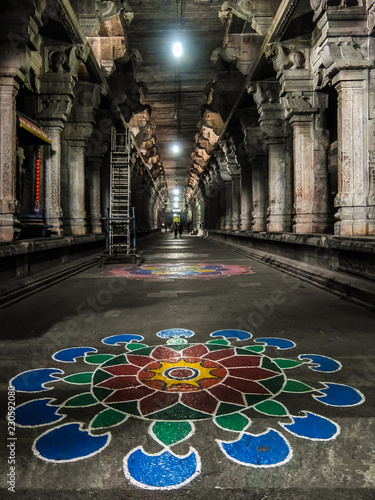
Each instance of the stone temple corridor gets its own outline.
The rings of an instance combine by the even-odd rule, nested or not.
[[[12,0],[2,3],[0,22],[0,277],[1,465],[0,498],[29,500],[143,499],[262,500],[371,500],[375,498],[375,348],[375,0]]]

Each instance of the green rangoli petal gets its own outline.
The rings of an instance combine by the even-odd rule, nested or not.
[[[147,348],[148,346],[144,344],[130,343],[128,343],[126,347],[129,351],[134,351],[140,349]]]
[[[98,402],[96,398],[90,393],[84,393],[80,394],[70,398],[63,403],[63,406],[68,407],[85,407],[92,406],[98,404]]]
[[[115,356],[114,359],[110,360],[103,365],[103,367],[115,366],[118,365],[125,364],[129,364],[129,363],[125,355],[121,354],[123,355]]]
[[[225,345],[230,345],[230,342],[226,340],[222,339],[217,339],[219,340],[211,340],[206,343],[207,344],[212,344],[223,345],[227,346]]]
[[[147,418],[158,420],[164,420],[169,421],[174,420],[178,421],[191,420],[198,420],[212,418],[212,416],[206,413],[195,410],[180,403],[177,403],[172,406],[164,410],[148,415],[147,414]]]
[[[129,401],[131,402],[111,403],[111,407],[119,412],[128,413],[132,415],[140,416],[140,413],[138,409],[138,402],[136,401]]]
[[[83,372],[75,374],[74,374],[63,378],[64,381],[71,384],[79,384],[77,385],[83,384],[87,384],[91,383],[93,374],[93,372]]]
[[[168,446],[175,444],[184,440],[191,436],[194,432],[194,428],[192,424],[188,421],[176,422],[170,422],[158,421],[153,423],[150,430],[157,440]]]
[[[95,355],[90,355],[86,356],[84,361],[89,364],[101,364],[115,357],[115,355],[107,354],[93,354]]]
[[[219,346],[217,343],[212,343],[206,342],[208,343],[204,344],[208,349],[210,351],[214,351],[222,349],[224,347],[220,344]]]
[[[246,403],[247,401],[247,406],[253,406],[265,400],[265,399],[269,399],[270,396],[268,395],[262,395],[253,394],[249,395],[245,395]]]
[[[225,403],[221,403],[216,413],[217,416],[220,416],[229,414],[237,412],[245,409],[244,406],[237,405],[235,404]]]
[[[260,345],[255,345],[257,346],[250,346],[244,347],[244,349],[252,352],[259,353],[263,353],[265,351],[265,347]]]
[[[302,382],[296,380],[288,379],[286,384],[283,389],[284,392],[295,393],[302,393],[311,392],[315,390],[315,389],[308,385]]]
[[[111,389],[99,387],[93,387],[92,390],[94,394],[94,396],[99,400],[97,401],[101,402],[107,397],[111,394],[112,394],[113,390]]]
[[[250,423],[250,419],[244,415],[240,413],[235,413],[228,415],[220,416],[214,419],[214,423],[218,426],[227,430],[233,431],[240,432],[244,430],[248,427]]]
[[[92,420],[90,424],[90,429],[98,429],[110,427],[117,425],[123,422],[128,419],[128,415],[127,415],[122,412],[117,411],[110,408],[107,408],[96,415]]]
[[[186,344],[188,343],[186,339],[182,338],[171,338],[167,340],[167,344],[170,346],[173,345]]]
[[[303,364],[303,362],[290,359],[282,358],[277,358],[272,360],[282,369],[288,369],[297,367]]]
[[[259,381],[259,383],[267,389],[273,394],[275,394],[279,392],[283,387],[285,380],[283,373],[282,375],[279,375],[272,378]]]
[[[113,375],[107,372],[100,369],[97,369],[94,374],[93,379],[93,385],[96,385],[108,379],[113,377]]]
[[[284,405],[283,405],[277,401],[271,400],[267,401],[265,401],[254,406],[254,409],[261,413],[272,416],[288,416],[289,414],[287,410]]]

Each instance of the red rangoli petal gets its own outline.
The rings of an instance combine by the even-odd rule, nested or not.
[[[208,379],[201,379],[199,382],[201,388],[203,389],[207,389],[216,385],[221,382],[221,380],[210,378],[206,378]]]
[[[210,370],[210,374],[221,379],[222,379],[226,376],[228,372],[225,368],[221,367],[217,368],[212,368],[214,369]]]
[[[143,415],[147,415],[167,408],[177,403],[180,394],[163,392],[158,391],[151,395],[144,398],[140,401],[140,410]]]
[[[258,367],[260,364],[262,357],[260,356],[253,356],[237,355],[221,361],[221,364],[227,367]]]
[[[216,397],[220,401],[241,405],[246,406],[242,393],[238,391],[221,384],[207,390]]]
[[[146,386],[159,391],[164,390],[164,389],[166,385],[162,380],[148,380]]]
[[[231,368],[228,370],[230,375],[236,377],[254,381],[259,380],[267,379],[272,377],[278,375],[279,373],[266,369],[258,367],[248,367],[246,368]]]
[[[124,402],[130,401],[137,400],[154,393],[155,391],[144,386],[145,385],[141,385],[135,388],[121,389],[114,392],[104,400],[106,404],[107,403]]]
[[[127,354],[126,356],[129,362],[130,363],[139,367],[141,367],[145,366],[153,361],[154,361],[154,359],[148,356],[136,355],[131,354]]]
[[[178,352],[172,349],[162,346],[158,346],[153,350],[152,354],[153,358],[159,360],[172,361],[176,361],[181,358],[181,354]]]
[[[181,355],[185,358],[187,356],[196,357],[200,357],[204,355],[208,352],[208,350],[206,346],[202,344],[197,344],[199,345],[192,346],[183,350]]]
[[[117,376],[97,384],[98,387],[104,387],[112,389],[123,389],[131,387],[136,387],[140,385],[140,383],[136,377],[134,376]]]
[[[129,364],[123,364],[119,365],[111,366],[100,368],[102,369],[109,373],[113,374],[114,375],[136,375],[139,370],[138,366],[134,366]]]
[[[223,383],[225,385],[242,392],[246,394],[270,394],[268,390],[257,382],[249,380],[241,379],[233,377],[227,377]]]
[[[235,352],[233,348],[230,348],[226,349],[222,349],[210,352],[203,356],[204,359],[215,360],[220,360],[232,356],[236,353]]]
[[[181,398],[181,403],[185,404],[185,405],[197,410],[211,414],[214,414],[219,403],[216,398],[215,398],[206,391],[201,391],[193,393],[187,394],[183,394]]]

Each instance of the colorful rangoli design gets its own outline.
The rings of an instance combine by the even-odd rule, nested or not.
[[[141,343],[143,337],[139,335],[115,335],[103,339],[104,345],[118,347],[125,343],[125,351],[118,354],[100,354],[94,347],[75,347],[62,350],[53,355],[53,360],[62,363],[74,363],[80,357],[92,370],[66,375],[62,369],[44,368],[22,372],[9,382],[19,392],[38,393],[54,389],[49,384],[74,384],[85,388],[83,392],[57,405],[55,398],[44,397],[32,400],[18,406],[15,411],[15,422],[18,427],[39,427],[59,424],[39,435],[33,443],[33,453],[42,460],[57,463],[69,462],[88,458],[100,452],[110,444],[111,434],[108,429],[126,422],[130,416],[150,421],[149,436],[163,448],[156,454],[149,453],[141,446],[129,450],[123,461],[125,477],[136,486],[149,489],[175,489],[187,484],[200,474],[202,465],[199,451],[192,447],[184,457],[173,452],[173,446],[191,437],[198,429],[199,421],[210,419],[220,428],[237,434],[237,439],[225,441],[216,439],[218,446],[228,459],[242,466],[261,468],[281,466],[292,459],[292,448],[286,437],[288,433],[307,440],[328,441],[336,438],[340,432],[339,425],[326,417],[303,409],[299,415],[292,415],[280,400],[285,392],[294,395],[310,393],[315,400],[325,405],[345,408],[363,403],[364,397],[358,390],[346,385],[330,382],[320,382],[318,387],[313,387],[305,382],[287,376],[291,369],[301,367],[329,375],[343,368],[339,361],[317,354],[302,354],[295,358],[271,357],[265,354],[267,347],[286,350],[296,346],[291,340],[271,337],[256,338],[251,345],[236,347],[230,340],[243,341],[252,339],[251,333],[239,330],[222,330],[211,333],[212,339],[205,343],[189,343],[187,339],[194,335],[193,331],[175,328],[158,332],[157,337],[166,339],[166,345],[149,346]],[[265,428],[261,434],[251,433],[251,414],[254,411],[275,419],[275,428]],[[97,413],[90,423],[79,421],[80,408],[97,407]],[[77,409],[77,421],[64,424],[60,423],[65,417],[64,409]]]
[[[138,267],[130,265],[126,265],[109,270],[103,271],[103,274],[113,276],[140,279],[161,279],[165,278],[184,279],[208,279],[235,275],[248,274],[254,274],[248,266],[212,264],[163,264],[142,265]]]

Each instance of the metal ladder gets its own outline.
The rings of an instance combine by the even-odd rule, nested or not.
[[[108,226],[107,242],[109,255],[129,254],[131,249],[131,229],[130,225],[131,221],[130,198],[131,191],[130,186],[130,152],[131,146],[129,129],[119,132],[112,126],[111,133],[110,172],[110,204],[107,222]]]

